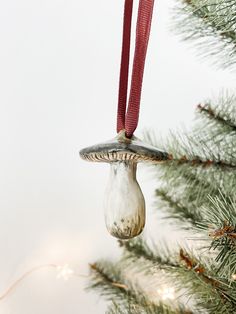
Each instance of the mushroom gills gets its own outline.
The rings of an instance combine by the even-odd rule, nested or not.
[[[145,222],[145,202],[143,194],[139,185],[136,179],[136,175],[137,163],[133,161],[119,161],[115,162],[112,162],[110,166],[110,174],[108,184],[105,195],[105,200],[104,204],[105,210],[105,218],[106,226],[111,235],[120,239],[130,239],[140,234],[144,228]]]

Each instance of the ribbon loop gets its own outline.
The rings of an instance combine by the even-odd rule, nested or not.
[[[133,0],[125,0],[123,30],[123,36],[122,51],[120,71],[119,94],[118,100],[117,123],[117,133],[123,129],[126,129],[126,136],[130,138],[133,134],[137,127],[138,123],[142,86],[144,69],[147,50],[150,34],[154,0],[140,0],[139,3],[138,15],[136,29],[136,36],[134,57],[130,91],[128,106],[127,112],[126,113],[127,102],[128,80],[129,72],[130,50],[131,30],[133,6]]]

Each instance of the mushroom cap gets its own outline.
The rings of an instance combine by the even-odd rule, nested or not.
[[[82,159],[89,161],[98,162],[106,162],[129,161],[140,162],[147,161],[158,162],[170,159],[169,154],[150,145],[142,142],[134,136],[130,139],[125,136],[125,130],[122,130],[115,138],[109,141],[91,146],[83,149],[79,152]]]

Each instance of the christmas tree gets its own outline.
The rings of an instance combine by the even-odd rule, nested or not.
[[[195,123],[190,130],[172,134],[161,142],[152,135],[146,133],[146,141],[162,149],[172,155],[173,158],[152,167],[157,179],[156,200],[156,207],[164,212],[166,219],[173,221],[179,228],[185,230],[187,239],[192,238],[187,243],[175,248],[157,239],[145,239],[141,236],[128,241],[118,241],[122,251],[122,256],[118,262],[103,260],[90,264],[92,279],[89,286],[111,301],[108,313],[236,313],[236,200],[234,192],[236,181],[236,96],[223,92],[217,99],[204,101],[197,106]],[[175,22],[179,33],[186,39],[194,41],[200,52],[207,55],[220,66],[233,68],[236,57],[236,0],[184,0],[179,2],[175,11]]]

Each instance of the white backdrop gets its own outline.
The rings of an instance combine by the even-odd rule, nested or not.
[[[66,0],[0,0],[0,202],[1,217],[0,222],[0,291],[2,292],[25,271],[37,265],[51,263],[63,264],[68,263],[81,274],[87,274],[87,264],[101,257],[114,257],[117,253],[116,241],[108,235],[104,227],[102,202],[109,166],[87,163],[79,159],[78,149],[108,139],[115,135],[116,110],[123,7],[123,1],[99,0],[84,1]],[[216,71],[194,56],[195,51],[172,34],[169,30],[172,17],[170,9],[175,1],[160,0],[156,2],[144,81],[139,127],[136,134],[140,135],[144,127],[163,132],[172,127],[191,120],[195,105],[205,98],[214,95],[223,87],[233,87],[235,77],[225,71]],[[52,269],[43,269],[27,278],[6,298],[0,302],[0,314],[52,314],[105,313],[105,303],[96,295],[83,292],[84,279],[73,277],[66,282],[56,278],[56,271]],[[154,184],[143,167],[139,174],[140,182],[146,195],[147,207],[147,224],[145,232],[149,232],[153,226],[152,208]],[[166,226],[162,222],[159,226],[163,234]]]

